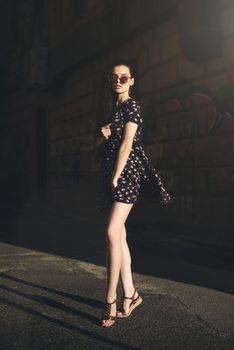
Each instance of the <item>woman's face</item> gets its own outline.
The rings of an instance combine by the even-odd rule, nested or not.
[[[134,83],[134,78],[130,78],[131,76],[130,71],[128,67],[123,65],[119,65],[114,67],[110,76],[110,80],[112,87],[112,88],[116,93],[120,94],[128,92],[131,85],[132,86]]]

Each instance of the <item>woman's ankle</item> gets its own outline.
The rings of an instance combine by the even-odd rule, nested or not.
[[[124,295],[124,296],[129,297],[131,297],[133,294],[135,290],[135,287],[133,286],[129,288],[128,288],[123,291]]]
[[[110,295],[106,295],[106,298],[107,302],[114,302],[116,300],[117,296],[116,294],[112,295],[113,294],[108,294]]]

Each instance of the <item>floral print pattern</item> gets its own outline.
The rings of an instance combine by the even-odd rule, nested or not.
[[[144,151],[140,141],[143,121],[139,102],[132,98],[128,98],[117,107],[111,121],[111,135],[105,142],[105,146],[100,166],[100,172],[98,194],[98,210],[101,212],[109,212],[114,201],[126,203],[135,203],[140,195],[150,200],[163,204],[167,204],[171,201],[171,197],[167,192],[155,168],[151,165],[149,160]],[[138,127],[134,136],[132,148],[123,170],[120,175],[117,186],[113,189],[111,184],[111,180],[117,158],[119,148],[121,143],[124,127],[127,122],[132,122],[137,123]]]

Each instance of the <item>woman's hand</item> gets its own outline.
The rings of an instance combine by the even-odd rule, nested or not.
[[[114,177],[112,177],[111,182],[112,188],[114,191],[115,187],[117,187],[118,183],[118,179]]]
[[[111,131],[110,127],[111,123],[110,123],[106,125],[101,128],[101,132],[105,138],[105,139],[109,139],[107,138],[111,135]]]

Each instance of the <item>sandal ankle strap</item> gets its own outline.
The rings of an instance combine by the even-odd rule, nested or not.
[[[110,305],[117,302],[117,299],[113,300],[115,301],[108,303],[110,302],[106,301],[106,304]]]
[[[137,290],[135,289],[132,297],[128,297],[124,296],[123,298],[125,299],[129,299],[134,300],[134,296],[135,296]]]

